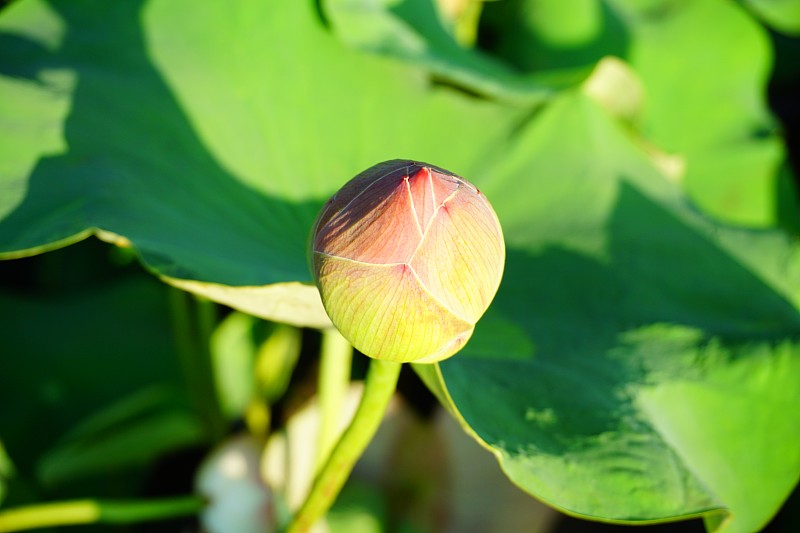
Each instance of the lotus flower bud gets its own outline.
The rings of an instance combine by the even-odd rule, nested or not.
[[[309,250],[314,277],[330,320],[354,347],[370,357],[399,362],[431,363],[450,357],[463,347],[472,334],[475,324],[488,307],[499,286],[504,266],[505,248],[499,221],[488,201],[475,186],[448,171],[428,164],[402,160],[392,160],[374,166],[353,178],[326,203],[314,224]]]

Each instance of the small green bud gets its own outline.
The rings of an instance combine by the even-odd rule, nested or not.
[[[399,362],[436,362],[451,356],[464,346],[498,289],[504,268],[505,248],[500,224],[489,202],[475,186],[448,171],[428,164],[403,160],[392,160],[374,166],[352,179],[326,203],[314,224],[309,251],[314,278],[331,321],[356,348],[370,357]]]

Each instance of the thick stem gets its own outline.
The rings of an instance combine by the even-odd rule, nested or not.
[[[213,325],[214,306],[211,302],[198,298],[193,302],[189,294],[173,287],[170,292],[170,303],[177,350],[191,401],[197,414],[203,419],[209,438],[216,441],[225,433],[225,422],[220,407],[212,370],[209,343]]]
[[[327,462],[317,476],[306,500],[289,526],[287,533],[306,533],[316,521],[327,512],[335,500],[357,461],[361,456],[376,432],[395,390],[402,364],[400,363],[373,359],[370,364],[361,401],[352,421],[333,450]]]
[[[318,392],[318,397],[321,410],[321,422],[319,431],[316,466],[317,471],[322,467],[329,456],[339,434],[342,418],[343,406],[350,380],[353,349],[347,340],[334,328],[330,328],[322,332],[321,358],[319,371]]]
[[[167,499],[135,501],[112,501],[80,500],[33,505],[0,511],[0,533],[5,533],[47,527],[97,523],[112,524],[127,524],[171,518],[196,514],[203,508],[204,502],[201,497],[193,495]]]

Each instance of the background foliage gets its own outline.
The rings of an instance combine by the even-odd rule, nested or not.
[[[793,131],[788,96],[796,86],[800,16],[796,2],[668,0],[508,0],[487,3],[420,0],[366,0],[198,2],[160,0],[125,2],[20,0],[0,12],[0,258],[5,258],[0,310],[3,341],[1,390],[0,437],[9,459],[0,463],[2,505],[64,497],[152,495],[164,491],[162,466],[188,490],[196,457],[248,416],[253,428],[252,401],[275,404],[284,392],[296,355],[283,355],[287,370],[261,386],[249,372],[272,329],[247,317],[217,322],[227,312],[204,300],[196,304],[156,279],[264,319],[313,329],[328,325],[306,268],[306,235],[321,204],[350,177],[380,160],[405,157],[446,167],[474,182],[491,200],[504,227],[509,253],[503,285],[491,309],[459,357],[415,370],[467,432],[496,457],[504,473],[522,489],[565,513],[602,520],[646,522],[704,516],[709,531],[756,531],[770,521],[800,478],[800,265],[796,184],[786,144]],[[304,393],[290,393],[261,426],[280,426]],[[301,391],[315,342],[309,331],[294,384]],[[775,108],[788,120],[785,135],[766,104],[769,79]],[[92,236],[116,245],[82,244],[28,259]]]

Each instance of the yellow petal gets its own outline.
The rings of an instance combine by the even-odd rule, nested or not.
[[[315,262],[322,299],[333,323],[353,346],[370,357],[401,362],[434,362],[450,356],[460,349],[472,334],[473,325],[456,316],[424,288],[411,267],[403,264],[385,265],[371,265],[315,253]]]

